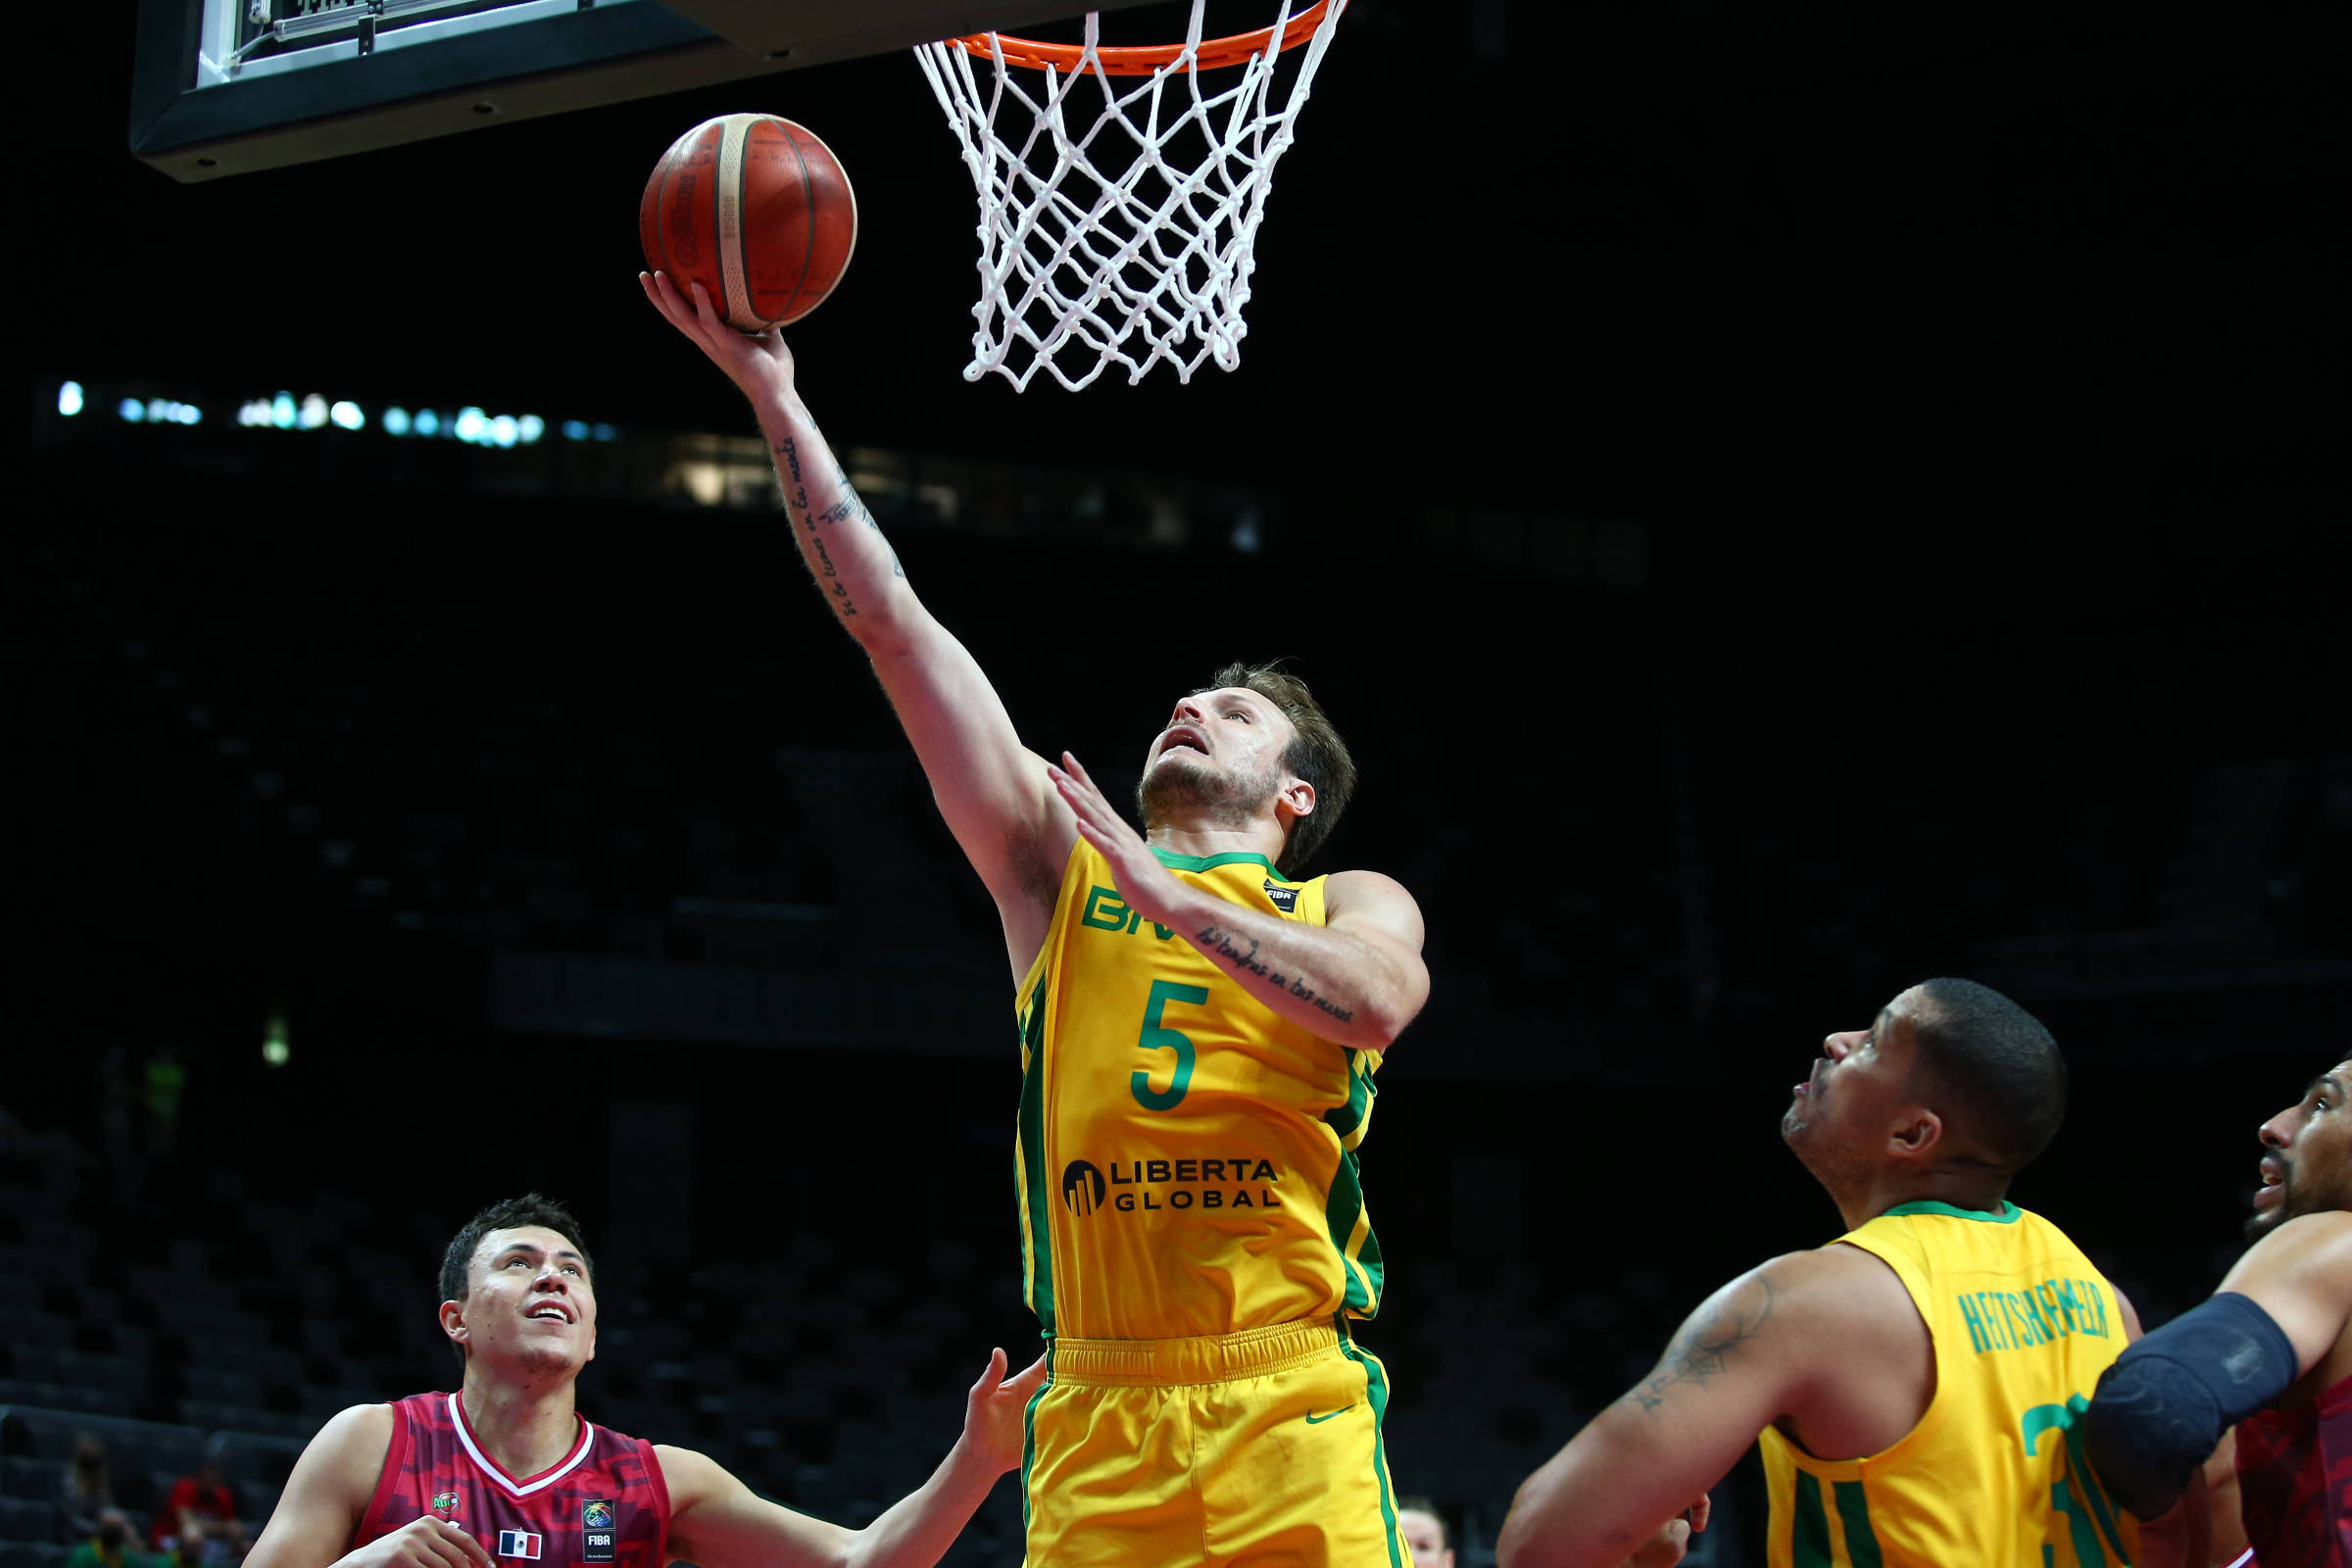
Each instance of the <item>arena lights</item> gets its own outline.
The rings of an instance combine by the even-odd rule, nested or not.
[[[57,404],[59,415],[70,417],[76,416],[84,409],[84,395],[82,387],[77,381],[68,380],[60,385]]]
[[[286,1021],[282,1014],[272,1013],[267,1021],[262,1052],[265,1062],[271,1067],[283,1067],[290,1058],[289,1033]]]
[[[549,421],[535,414],[492,414],[478,406],[466,406],[454,414],[388,404],[377,417],[388,436],[454,439],[469,444],[502,449],[536,445],[551,432]],[[250,398],[239,404],[234,420],[240,427],[290,430],[335,429],[357,433],[368,427],[369,417],[364,406],[353,399],[330,400],[318,391],[300,395],[281,390],[272,396]],[[114,406],[124,422],[195,424],[201,420],[201,409],[172,400],[123,397]],[[572,419],[559,427],[571,440],[613,441],[619,434],[613,425]],[[90,405],[91,395],[79,381],[61,382],[58,393],[59,414],[72,416]]]
[[[142,401],[134,398],[123,398],[118,406],[119,416],[126,422],[173,423],[191,426],[201,421],[201,411],[198,407],[161,398]]]

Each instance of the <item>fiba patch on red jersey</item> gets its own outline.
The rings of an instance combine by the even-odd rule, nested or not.
[[[557,1463],[536,1475],[514,1478],[488,1456],[474,1436],[456,1394],[413,1395],[394,1403],[395,1425],[382,1473],[351,1546],[360,1547],[429,1513],[465,1530],[501,1563],[544,1563],[550,1568],[609,1564],[618,1568],[663,1568],[670,1510],[666,1488],[652,1445],[580,1419],[576,1442]]]

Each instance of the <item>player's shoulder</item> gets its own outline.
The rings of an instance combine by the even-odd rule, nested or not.
[[[656,1444],[651,1446],[674,1514],[722,1491],[741,1488],[742,1484],[719,1463],[700,1451],[675,1446]]]
[[[1916,1323],[1919,1318],[1908,1288],[1886,1259],[1841,1240],[1817,1249],[1783,1254],[1758,1265],[1740,1280],[1752,1282],[1748,1289],[1769,1300],[1775,1313],[1789,1327],[1800,1327],[1809,1340],[1830,1341],[1842,1334],[1875,1331],[1891,1317]]]
[[[1329,873],[1325,876],[1324,901],[1327,920],[1346,914],[1391,921],[1405,917],[1417,925],[1421,917],[1416,900],[1399,881],[1384,873],[1366,869],[1350,869]]]
[[[349,1406],[326,1421],[306,1446],[299,1462],[302,1468],[322,1483],[362,1502],[373,1489],[390,1450],[398,1416],[392,1403],[377,1402]]]
[[[2328,1282],[2352,1298],[2352,1211],[2330,1209],[2295,1216],[2275,1226],[2246,1251],[2220,1285],[2223,1291],[2239,1290],[2249,1281],[2292,1275],[2299,1280]]]

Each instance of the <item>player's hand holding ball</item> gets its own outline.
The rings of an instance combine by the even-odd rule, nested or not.
[[[647,269],[639,277],[650,301],[748,394],[791,392],[793,362],[776,331],[813,311],[837,285],[854,252],[858,225],[856,201],[845,171],[828,147],[805,127],[771,115],[736,114],[710,119],[678,138],[657,164],[641,197],[639,238]]]
[[[764,392],[789,398],[794,390],[794,358],[776,329],[754,335],[741,333],[718,318],[701,283],[692,284],[692,298],[682,298],[678,286],[664,272],[639,273],[639,280],[648,298],[669,322],[698,346],[747,396],[757,399]]]
[[[343,1558],[338,1568],[497,1568],[487,1550],[461,1527],[428,1513]]]
[[[1008,1358],[1002,1348],[993,1349],[990,1363],[969,1393],[962,1441],[992,1463],[992,1475],[1015,1468],[1022,1460],[1026,1440],[1025,1413],[1030,1399],[1047,1377],[1048,1363],[1044,1353],[1018,1375],[1006,1380]]]

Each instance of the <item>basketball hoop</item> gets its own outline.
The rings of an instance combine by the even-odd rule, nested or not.
[[[1185,43],[1152,47],[1102,47],[1096,13],[1086,15],[1082,44],[1062,45],[987,33],[919,45],[917,59],[961,145],[978,192],[981,286],[967,381],[998,371],[1022,390],[1041,367],[1072,391],[1087,386],[1116,362],[1133,384],[1164,359],[1185,382],[1205,358],[1230,371],[1238,365],[1256,234],[1277,161],[1294,139],[1296,121],[1348,0],[1320,0],[1261,30],[1216,39],[1201,38],[1203,0],[1194,0]],[[1279,57],[1299,43],[1305,46],[1288,87],[1276,100]],[[1093,89],[1077,104],[1082,80],[1100,90],[1102,107],[1081,134],[1072,134],[1072,120],[1094,105]],[[1043,72],[1043,92],[1033,96],[1017,72]],[[1239,73],[1213,92],[1202,74]]]

